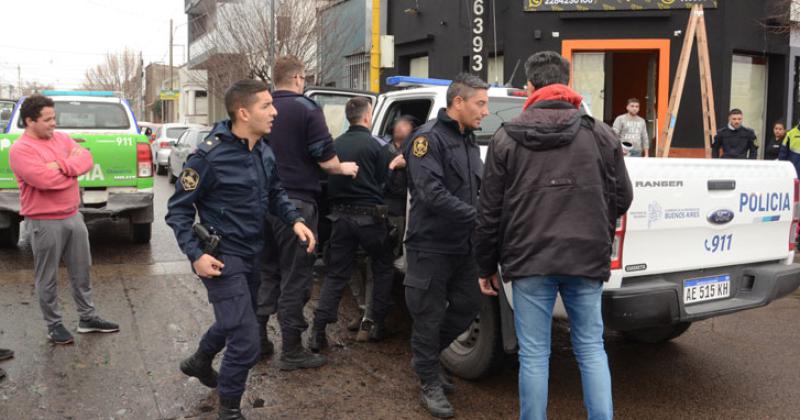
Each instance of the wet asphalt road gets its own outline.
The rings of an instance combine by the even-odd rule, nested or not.
[[[130,245],[125,224],[104,222],[90,224],[93,258],[94,299],[101,315],[120,323],[122,332],[108,335],[76,335],[75,345],[54,347],[48,343],[32,282],[30,246],[22,242],[18,250],[0,250],[0,346],[15,349],[16,358],[0,363],[9,375],[0,385],[0,419],[109,419],[212,418],[217,403],[214,394],[193,379],[187,379],[176,369],[179,361],[194,350],[199,337],[214,317],[201,284],[192,275],[163,218],[171,187],[164,176],[156,181],[156,221],[151,245]],[[796,294],[761,309],[697,323],[685,334],[667,345],[652,346],[630,343],[611,333],[606,343],[612,369],[616,418],[629,419],[800,419],[800,295]],[[339,324],[329,328],[335,344],[328,354],[330,364],[316,371],[280,372],[271,361],[261,362],[253,369],[243,403],[250,418],[321,419],[429,418],[418,405],[416,381],[409,367],[409,321],[400,304],[390,318],[397,331],[386,343],[358,344],[344,326],[357,315],[352,298],[345,298]],[[517,417],[516,364],[512,356],[498,373],[478,382],[456,380],[457,393],[451,398],[459,419],[508,419]],[[581,398],[579,374],[573,357],[565,324],[556,322],[551,362],[550,419],[585,418]],[[63,270],[59,286],[67,328],[77,328],[77,317]],[[308,317],[315,303],[313,299],[306,309]],[[277,325],[272,319],[271,332],[274,337]]]

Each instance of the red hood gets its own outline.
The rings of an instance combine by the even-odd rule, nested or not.
[[[540,89],[535,90],[532,95],[530,95],[525,104],[523,110],[527,109],[531,105],[537,102],[549,100],[556,101],[563,101],[571,103],[577,108],[579,108],[583,98],[568,86],[560,84],[553,84]]]

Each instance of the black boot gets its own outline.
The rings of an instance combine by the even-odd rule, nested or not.
[[[373,342],[378,342],[382,341],[386,338],[388,334],[386,329],[383,323],[375,322],[369,332],[368,341]]]
[[[322,355],[310,352],[303,347],[299,336],[295,336],[283,334],[283,342],[282,351],[279,362],[279,369],[285,371],[290,371],[300,369],[317,368],[323,366],[326,362],[326,358]]]
[[[240,406],[240,399],[230,399],[220,398],[219,416],[218,419],[221,420],[246,420],[241,411]]]
[[[317,353],[328,347],[328,343],[324,326],[321,330],[315,326],[310,332],[308,340],[308,347],[312,352]]]
[[[217,388],[217,378],[218,374],[212,367],[213,356],[204,353],[198,350],[191,356],[180,363],[180,370],[188,376],[195,377],[204,385],[210,388]]]
[[[264,359],[271,357],[274,353],[274,346],[273,342],[269,339],[268,334],[267,324],[269,319],[268,317],[258,317],[259,326],[260,344],[261,354],[261,358]]]
[[[454,416],[454,409],[446,397],[441,385],[438,383],[433,383],[431,384],[423,384],[422,386],[420,398],[422,406],[433,416],[439,418],[450,418]]]

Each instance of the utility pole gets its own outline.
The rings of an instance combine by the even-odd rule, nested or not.
[[[173,21],[174,20],[170,19],[170,25],[169,48],[169,57],[170,79],[170,91],[174,90],[174,81],[173,58]],[[173,112],[174,104],[170,102],[170,123],[173,119]]]
[[[21,70],[21,66],[19,65],[17,66],[18,74],[18,96],[21,97],[22,95],[22,87]]]

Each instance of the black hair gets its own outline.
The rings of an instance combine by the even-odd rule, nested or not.
[[[364,116],[364,115],[369,109],[371,102],[368,98],[359,96],[350,99],[346,104],[345,109],[345,114],[347,119],[350,124],[357,124]]]
[[[553,51],[544,51],[533,54],[529,57],[525,63],[525,71],[527,79],[536,89],[540,89],[546,86],[556,84],[568,84],[570,76],[570,63],[559,54]]]
[[[236,114],[239,109],[244,108],[249,108],[256,100],[256,95],[261,92],[268,91],[270,87],[262,81],[249,79],[244,79],[236,82],[227,89],[224,96],[225,107],[232,122],[236,122]]]
[[[42,108],[50,107],[54,108],[54,101],[50,98],[40,94],[33,94],[25,99],[20,107],[20,117],[24,127],[27,127],[26,119],[29,118],[36,122],[41,116]]]
[[[741,109],[735,108],[733,109],[731,109],[728,115],[728,116],[737,115],[743,115],[743,111],[742,113]]]
[[[448,88],[446,96],[446,102],[448,107],[452,106],[453,101],[457,96],[467,100],[475,94],[475,91],[480,89],[485,90],[489,88],[489,84],[478,77],[473,75],[464,73],[455,77]]]

